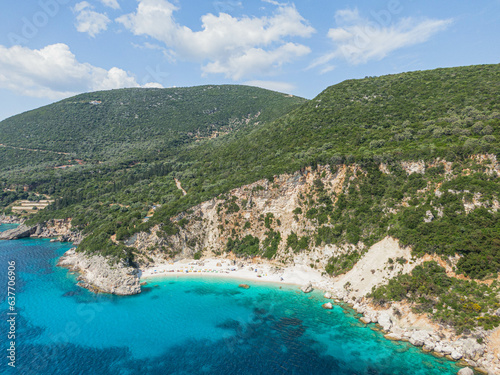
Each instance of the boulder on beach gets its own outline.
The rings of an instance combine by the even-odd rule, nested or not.
[[[460,370],[459,370],[457,374],[460,375],[474,375],[474,374],[473,370],[467,367],[465,368],[464,368]]]
[[[241,288],[248,289],[251,287],[247,284],[239,284],[240,289]]]
[[[310,283],[306,286],[304,286],[300,289],[305,293],[309,293],[313,291],[314,290],[312,284],[313,283]]]
[[[324,295],[324,298],[329,299],[333,298],[332,297],[331,293],[330,292],[326,292]]]
[[[325,303],[321,306],[325,309],[333,309],[333,306],[331,302],[326,302],[328,303]]]

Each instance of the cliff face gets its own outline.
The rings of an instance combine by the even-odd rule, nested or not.
[[[261,256],[282,264],[306,264],[324,272],[332,258],[354,253],[360,254],[351,263],[356,263],[367,248],[366,241],[350,240],[345,234],[349,228],[339,229],[347,216],[335,217],[334,212],[341,205],[345,205],[345,197],[358,194],[362,199],[360,191],[367,188],[359,181],[370,177],[370,172],[358,165],[340,165],[333,170],[328,166],[319,166],[315,171],[310,168],[295,173],[276,176],[273,181],[263,180],[238,188],[218,197],[202,203],[172,219],[176,234],[157,225],[148,233],[139,233],[127,241],[127,245],[135,247],[138,251],[137,261],[142,265],[156,261],[197,256],[218,256],[230,251],[241,257]],[[500,166],[494,155],[479,155],[473,157],[468,165],[462,168],[452,168],[453,164],[445,160],[402,162],[399,167],[412,191],[397,192],[392,202],[382,202],[372,213],[383,212],[379,216],[386,225],[375,223],[365,231],[365,238],[373,233],[380,240],[386,236],[392,220],[399,212],[407,208],[423,209],[425,214],[420,220],[427,223],[441,218],[448,207],[439,199],[445,194],[459,201],[465,216],[477,208],[484,208],[493,213],[500,209],[498,195],[464,190],[443,189],[443,184],[479,172],[486,176],[500,176]],[[418,179],[411,175],[426,175],[426,170],[440,173],[439,179]],[[385,176],[393,174],[382,162],[377,168]],[[365,207],[355,207],[349,215],[358,215],[362,209],[371,214]],[[358,220],[358,228],[369,224]],[[421,185],[412,188],[416,179]],[[245,249],[254,246],[254,251]],[[322,211],[328,212],[321,218]],[[321,233],[329,233],[330,238]],[[409,259],[409,252],[404,258]],[[397,259],[399,254],[392,254]],[[346,272],[333,272],[339,274]]]
[[[297,213],[296,209],[300,206],[307,195],[313,194],[313,181],[318,178],[323,182],[330,193],[335,194],[342,190],[347,185],[346,174],[355,172],[357,167],[348,167],[344,166],[333,174],[328,167],[321,167],[314,171],[309,170],[279,176],[272,182],[262,180],[233,190],[223,196],[207,201],[192,208],[189,212],[178,215],[173,221],[180,225],[176,234],[167,236],[157,225],[150,233],[141,233],[134,238],[133,244],[145,257],[139,257],[139,262],[148,262],[146,256],[153,259],[161,259],[190,257],[199,252],[206,256],[214,256],[221,255],[226,247],[228,240],[250,236],[258,238],[261,249],[272,232],[275,237],[279,234],[280,239],[273,260],[285,263],[302,262],[307,258],[314,258],[317,267],[324,267],[332,255],[339,254],[355,246],[339,247],[333,245],[319,246],[308,246],[308,255],[295,253],[287,247],[287,238],[292,232],[299,237],[310,236],[314,233],[317,225],[305,217],[305,212]],[[258,254],[244,254],[243,256],[252,256]]]

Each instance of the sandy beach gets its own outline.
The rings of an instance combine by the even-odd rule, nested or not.
[[[188,259],[162,264],[152,267],[141,269],[140,274],[141,281],[156,277],[183,276],[200,276],[221,277],[239,279],[246,281],[256,281],[289,284],[300,286],[304,286],[312,283],[315,288],[326,290],[333,288],[333,282],[322,276],[320,272],[303,265],[298,265],[285,268],[266,263],[246,263],[234,262],[228,259],[210,258],[196,261]]]

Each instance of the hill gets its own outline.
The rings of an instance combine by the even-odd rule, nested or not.
[[[189,143],[223,135],[244,127],[274,120],[296,106],[305,102],[305,99],[253,87],[229,85],[218,85],[183,88],[155,89],[124,89],[81,94],[38,109],[17,115],[0,122],[0,144],[7,147],[0,147],[0,168],[4,170],[33,165],[33,156],[37,163],[52,162],[56,164],[76,164],[75,158],[90,162],[108,162],[147,160],[169,157],[179,147]],[[24,158],[22,151],[27,151]]]

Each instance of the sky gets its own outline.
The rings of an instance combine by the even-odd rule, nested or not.
[[[500,0],[457,0],[453,1],[417,0],[298,0],[290,2],[271,0],[26,0],[0,5],[0,120],[84,92],[133,87],[181,87],[211,84],[241,84],[257,86],[311,99],[331,85],[350,79],[443,67],[500,63]]]

